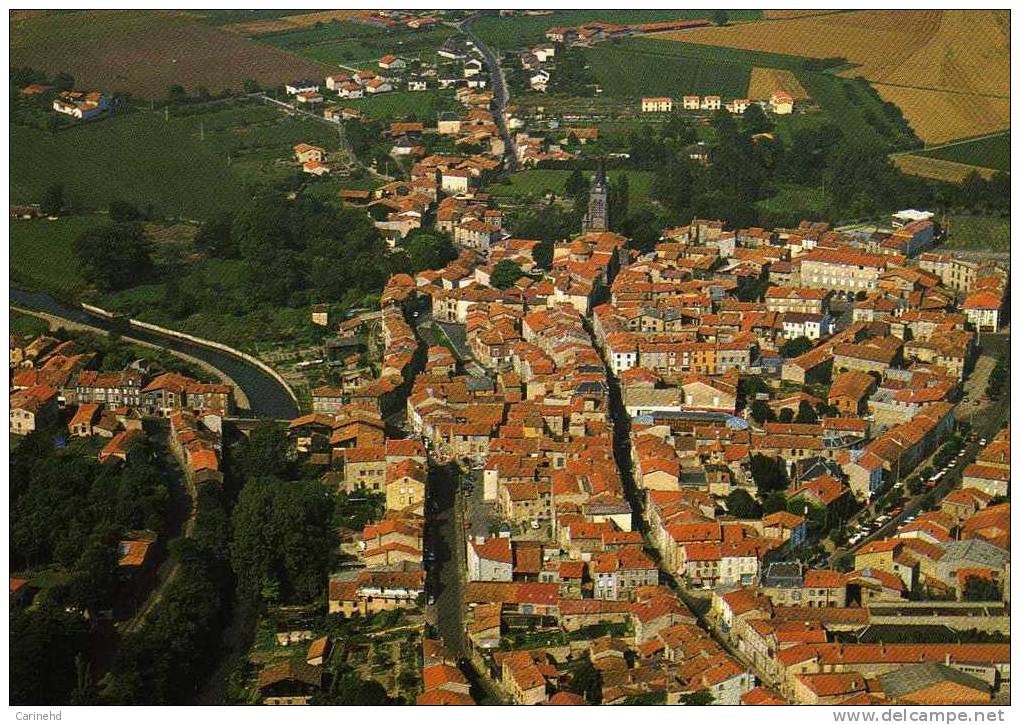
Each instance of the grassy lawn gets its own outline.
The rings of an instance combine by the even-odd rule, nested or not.
[[[572,172],[568,170],[534,169],[515,173],[510,176],[510,184],[494,184],[488,191],[498,197],[539,197],[548,192],[563,196],[565,182]],[[654,175],[651,171],[615,170],[607,172],[611,184],[625,174],[628,178],[630,203],[634,205],[648,200]],[[591,178],[592,172],[584,172],[586,178]]]
[[[161,215],[175,215],[200,219],[239,204],[245,197],[245,185],[291,171],[274,163],[291,155],[292,145],[301,141],[330,147],[336,134],[327,124],[304,118],[291,118],[272,108],[257,105],[211,104],[207,108],[171,110],[168,121],[161,112],[136,111],[56,133],[23,126],[11,125],[10,190],[12,202],[36,202],[48,185],[61,181],[70,204],[79,209],[105,208],[112,199],[124,199]]]
[[[357,108],[373,119],[382,119],[405,120],[413,118],[425,121],[434,119],[440,111],[457,109],[458,105],[451,90],[431,90],[429,91],[398,91],[382,94],[375,97],[341,101],[343,106]]]
[[[420,58],[430,61],[434,59],[436,49],[456,31],[446,26],[425,30],[397,29],[386,29],[346,22],[328,24],[318,28],[259,36],[258,40],[323,63],[371,68],[379,58],[388,53],[393,53],[407,59]]]
[[[1004,171],[1010,171],[1010,144],[1011,136],[1008,132],[1000,135],[978,139],[938,149],[917,152],[917,155]]]
[[[1010,252],[1010,222],[1009,217],[956,215],[948,218],[948,236],[943,246],[950,249],[961,249],[979,251]]]
[[[793,184],[781,184],[773,196],[755,203],[759,210],[767,215],[774,215],[778,219],[789,218],[789,223],[794,223],[805,217],[810,217],[816,219],[822,218],[829,208],[830,200],[820,187],[808,186]]]
[[[11,311],[9,315],[9,319],[10,333],[27,337],[34,337],[46,333],[49,329],[49,325],[44,321],[36,317],[30,315],[26,315]]]
[[[713,10],[636,10],[606,9],[602,10],[560,10],[547,15],[516,15],[509,17],[487,17],[476,20],[472,25],[473,30],[483,42],[502,49],[513,49],[544,42],[546,29],[558,26],[574,26],[598,20],[617,24],[638,24],[665,21],[710,18]],[[730,21],[757,19],[763,15],[760,10],[728,11]]]
[[[10,254],[9,269],[12,282],[60,295],[75,294],[86,285],[79,275],[72,249],[73,241],[85,230],[102,222],[106,218],[93,215],[63,217],[54,221],[44,219],[10,221],[9,226],[10,241],[9,246]]]

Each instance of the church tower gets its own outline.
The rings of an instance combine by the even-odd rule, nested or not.
[[[593,179],[589,195],[587,212],[582,222],[582,233],[608,231],[609,227],[608,210],[608,184],[605,170],[604,161],[600,161],[599,168]]]

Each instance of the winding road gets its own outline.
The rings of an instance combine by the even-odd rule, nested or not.
[[[265,371],[252,364],[225,352],[151,331],[132,327],[126,331],[110,320],[60,303],[48,295],[10,287],[9,292],[9,303],[27,310],[33,310],[74,323],[91,327],[104,332],[120,334],[123,339],[148,343],[175,353],[180,353],[200,360],[220,372],[226,378],[235,382],[249,402],[252,416],[280,419],[292,419],[298,415],[297,406],[284,386]]]

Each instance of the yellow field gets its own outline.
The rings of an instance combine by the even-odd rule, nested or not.
[[[906,174],[947,182],[958,183],[971,173],[976,172],[984,178],[988,178],[996,172],[992,169],[933,158],[904,154],[891,157],[894,165]]]
[[[326,23],[335,20],[347,20],[353,17],[364,14],[369,11],[361,10],[330,10],[326,11],[291,15],[278,18],[236,23],[224,26],[228,30],[244,35],[255,35],[274,32],[281,32],[306,28],[314,25],[319,22]]]
[[[1008,98],[952,93],[875,84],[875,88],[883,100],[891,101],[900,108],[917,136],[928,145],[941,144],[955,139],[989,134],[1010,128],[1010,102]]]
[[[882,97],[900,104],[906,118],[921,138],[929,143],[977,135],[1007,127],[1010,72],[1009,36],[1010,26],[1008,10],[916,10],[900,11],[866,10],[807,16],[783,15],[757,22],[663,34],[657,37],[695,43],[818,58],[843,57],[856,66],[840,73],[847,77],[862,76],[876,85]],[[948,99],[949,93],[962,94],[956,99]]]
[[[768,100],[773,92],[781,90],[787,92],[796,100],[808,98],[808,94],[791,71],[778,69],[753,67],[749,85],[748,96],[749,100]]]

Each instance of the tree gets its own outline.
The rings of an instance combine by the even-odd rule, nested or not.
[[[575,199],[582,195],[587,193],[589,185],[579,167],[575,167],[573,171],[564,184],[564,193],[570,198]]]
[[[269,595],[285,602],[309,602],[320,593],[325,583],[335,542],[331,524],[334,504],[318,482],[286,482],[275,478],[262,477],[247,480],[235,506],[233,517],[233,539],[230,546],[231,558],[242,597],[250,601],[258,601]]]
[[[811,424],[817,423],[819,419],[814,409],[807,402],[802,400],[799,404],[798,411],[795,420],[796,423]]]
[[[969,576],[965,579],[963,591],[963,598],[967,601],[997,601],[1001,599],[1001,593],[998,587],[993,581],[981,576]]]
[[[753,418],[760,424],[775,420],[775,413],[766,401],[759,400],[755,400],[751,405],[750,411]]]
[[[55,183],[46,187],[40,200],[40,210],[47,215],[58,215],[62,210],[65,202],[64,195],[64,186],[60,183]]]
[[[253,93],[257,93],[261,91],[261,88],[259,83],[253,79],[248,78],[243,81],[242,87],[244,92],[249,94]]]
[[[762,507],[764,515],[786,510],[787,504],[785,494],[781,491],[773,491],[766,496]]]
[[[108,207],[110,220],[119,223],[139,221],[143,216],[140,210],[132,203],[122,200],[111,200]]]
[[[525,275],[519,264],[510,260],[501,260],[494,268],[490,278],[490,282],[492,286],[498,289],[506,289],[514,285],[517,280]]]
[[[575,671],[570,684],[570,690],[576,694],[582,695],[587,703],[594,705],[600,704],[602,697],[601,687],[602,683],[601,673],[595,669],[589,658],[585,657],[580,663]]]
[[[172,103],[177,103],[186,99],[187,95],[184,87],[178,84],[174,84],[169,87],[168,94],[168,100]]]
[[[222,212],[203,223],[196,234],[194,241],[196,247],[205,251],[211,256],[219,258],[237,258],[239,251],[238,245],[232,235],[233,217],[232,212]]]
[[[761,508],[751,495],[744,489],[738,488],[731,491],[726,498],[726,508],[728,513],[738,518],[743,518],[747,519],[758,518],[761,516]]]
[[[705,706],[710,705],[714,702],[714,698],[710,692],[706,689],[702,689],[692,693],[681,695],[679,699],[683,705],[694,706]]]
[[[88,630],[85,620],[79,615],[44,601],[39,605],[27,610],[12,610],[10,617],[10,647],[9,656],[10,678],[10,700],[12,704],[41,706],[70,704],[72,693],[77,684],[76,657],[88,650]]]
[[[401,244],[408,256],[410,265],[410,272],[414,273],[424,270],[439,269],[443,267],[449,262],[457,258],[457,250],[447,234],[441,232],[418,229],[409,234]]]
[[[71,577],[66,587],[67,603],[82,612],[94,616],[100,612],[112,609],[117,586],[117,550],[115,541],[104,541],[98,537],[90,541],[75,564]]]
[[[145,236],[141,226],[136,223],[115,223],[98,226],[86,231],[74,241],[73,248],[84,277],[103,291],[117,291],[143,282],[152,270],[152,244]]]
[[[794,415],[793,411],[789,408],[784,407],[780,411],[778,417],[778,421],[782,423],[792,423],[794,420]]]
[[[630,200],[629,197],[629,180],[627,174],[620,174],[617,178],[616,182],[610,186],[608,202],[610,224],[616,229],[620,229],[628,216]]]
[[[237,447],[232,458],[236,473],[244,479],[262,476],[286,477],[291,470],[293,462],[290,453],[290,446],[283,426],[271,420],[262,420]]]
[[[55,75],[52,82],[54,89],[59,92],[68,91],[73,89],[75,84],[75,80],[74,76],[66,72],[60,72]]]
[[[760,454],[753,454],[750,463],[751,473],[760,493],[765,494],[775,491],[785,490],[787,483],[787,477],[785,467],[780,460]]]
[[[783,357],[788,359],[797,357],[811,350],[814,346],[811,340],[803,335],[795,338],[788,340],[780,347],[779,352]]]
[[[761,105],[753,102],[745,111],[741,119],[741,123],[745,133],[752,134],[766,133],[772,130],[773,126],[771,121],[765,113]]]

